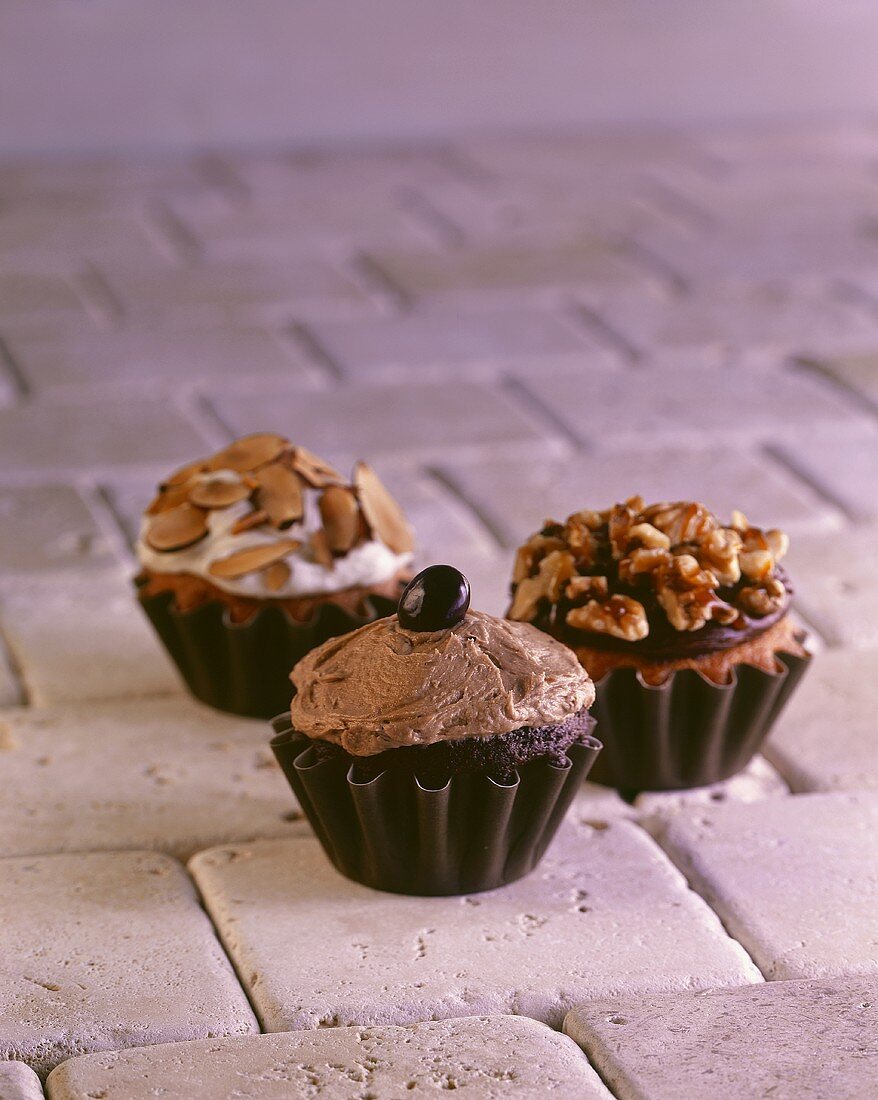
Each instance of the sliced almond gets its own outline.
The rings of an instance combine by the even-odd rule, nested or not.
[[[208,469],[208,460],[204,459],[200,459],[186,464],[175,471],[166,479],[161,483],[160,488],[163,491],[175,487],[184,485],[197,474]]]
[[[315,488],[323,488],[328,485],[341,483],[345,480],[340,473],[313,453],[302,447],[296,447],[293,456],[292,463],[293,467],[306,481],[309,485]]]
[[[344,486],[332,485],[324,490],[319,499],[319,509],[329,548],[334,553],[345,553],[354,547],[360,532],[360,511],[354,491]]]
[[[258,474],[259,487],[256,495],[257,507],[266,512],[272,525],[282,530],[302,519],[304,506],[301,480],[296,473],[280,464],[273,464],[263,467]]]
[[[145,540],[150,547],[158,551],[167,552],[183,549],[197,542],[208,533],[207,511],[187,503],[182,503],[177,507],[161,513],[153,519],[146,533]]]
[[[299,540],[282,540],[274,543],[248,548],[237,552],[223,559],[213,562],[209,568],[209,574],[220,578],[233,579],[254,572],[260,571],[281,560],[302,545]]]
[[[242,473],[254,470],[278,457],[289,444],[283,437],[273,433],[256,433],[238,439],[212,457],[209,462],[210,469],[229,469]]]
[[[265,581],[267,589],[272,592],[280,590],[287,582],[291,575],[291,570],[289,565],[284,561],[277,561],[268,567],[264,572]]]
[[[268,513],[262,510],[257,509],[238,519],[233,525],[231,529],[232,534],[239,534],[268,522],[269,518]]]
[[[146,515],[156,515],[177,507],[187,501],[189,493],[188,483],[183,483],[179,485],[163,488],[146,509]]]
[[[251,489],[241,480],[234,481],[217,476],[204,479],[194,485],[189,491],[188,498],[191,503],[204,508],[211,509],[228,507],[245,499],[251,495]]]
[[[309,548],[314,561],[328,569],[332,569],[334,565],[334,561],[327,536],[326,532],[322,527],[312,533],[309,539]]]
[[[373,535],[382,541],[396,553],[405,553],[414,549],[414,540],[413,533],[401,509],[370,466],[360,461],[355,467],[354,482],[365,519]]]

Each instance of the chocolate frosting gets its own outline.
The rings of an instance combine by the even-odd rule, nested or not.
[[[291,724],[305,735],[338,744],[354,756],[367,756],[397,747],[432,744],[445,740],[502,735],[527,726],[558,725],[594,702],[594,686],[572,651],[532,625],[503,620],[471,610],[461,623],[448,630],[426,633],[406,630],[393,615],[323,644],[298,663],[290,676],[297,691],[291,703]]]

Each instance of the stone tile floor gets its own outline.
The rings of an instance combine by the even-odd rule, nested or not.
[[[468,1096],[866,1096],[878,1070],[870,1010],[878,967],[875,709],[878,591],[871,574],[878,543],[878,121],[831,125],[464,139],[433,148],[198,156],[170,161],[31,162],[0,165],[0,901],[0,1061],[0,1097],[35,1098],[45,1077],[49,1097],[167,1095],[296,1095],[391,1097],[464,1087]],[[172,465],[255,427],[283,430],[337,463],[370,457],[409,510],[422,539],[421,560],[451,559],[471,575],[477,605],[502,612],[513,545],[544,517],[640,491],[651,497],[690,495],[791,531],[800,610],[825,649],[765,751],[741,777],[704,791],[633,799],[587,784],[546,864],[525,883],[462,901],[395,899],[346,884],[323,860],[266,750],[268,730],[191,704],[129,597],[132,528],[152,484]]]

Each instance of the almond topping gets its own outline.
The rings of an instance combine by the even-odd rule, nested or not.
[[[280,561],[303,544],[298,540],[282,540],[274,543],[248,548],[237,552],[223,559],[213,562],[209,568],[209,573],[214,576],[227,579],[235,579],[250,573],[260,571]]]
[[[191,503],[207,509],[226,508],[250,496],[251,490],[243,481],[214,476],[203,479],[192,487],[189,492],[188,498]]]
[[[295,472],[279,464],[272,464],[261,469],[258,474],[259,487],[256,498],[258,507],[267,514],[272,525],[283,530],[303,518],[304,510],[302,485],[299,477]]]
[[[146,515],[156,515],[178,506],[188,500],[189,491],[187,482],[179,485],[162,488],[159,493],[150,504],[146,510]]]
[[[311,554],[315,562],[329,569],[333,569],[334,561],[330,548],[326,532],[322,527],[312,533],[309,539],[309,546]]]
[[[168,552],[183,549],[197,542],[208,533],[207,512],[186,502],[176,507],[161,513],[152,520],[146,533],[145,540],[152,549],[163,552]]]
[[[171,488],[184,485],[196,475],[208,469],[208,460],[201,459],[186,464],[175,471],[166,479],[160,484],[160,490],[164,491]]]
[[[256,509],[236,521],[230,530],[232,534],[239,534],[267,523],[269,519],[268,513],[262,510]]]
[[[396,553],[405,553],[414,550],[414,538],[410,527],[400,507],[384,486],[372,468],[365,463],[358,461],[354,473],[354,482],[365,519],[372,533]]]
[[[292,459],[292,467],[314,488],[322,488],[330,484],[341,483],[344,479],[341,474],[330,465],[303,447],[296,447]]]
[[[256,433],[238,439],[212,457],[209,462],[209,469],[230,469],[240,473],[254,470],[278,457],[289,444],[283,437],[273,433]]]
[[[333,553],[345,553],[354,547],[360,532],[360,512],[354,491],[342,486],[329,486],[320,494],[319,509],[329,548]]]
[[[270,565],[264,572],[266,587],[270,592],[275,592],[282,588],[287,582],[291,575],[291,570],[289,565],[284,561],[277,561]]]

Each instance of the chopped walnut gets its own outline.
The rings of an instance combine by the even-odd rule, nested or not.
[[[712,620],[727,623],[734,622],[739,612],[716,596],[717,579],[710,571],[702,569],[696,558],[688,554],[682,554],[672,558],[670,562],[659,567],[654,575],[656,596],[673,626],[680,631],[691,631],[699,629]]]
[[[731,586],[737,584],[741,575],[739,560],[739,553],[742,543],[741,535],[736,529],[722,528],[708,532],[697,551],[697,558],[701,566],[714,574],[720,586]]]
[[[622,583],[629,584],[635,583],[637,578],[646,574],[652,574],[661,565],[669,561],[671,557],[670,551],[662,548],[650,549],[638,548],[631,551],[629,555],[619,562],[619,578]]]
[[[566,584],[572,577],[575,571],[573,556],[567,551],[553,550],[540,563],[537,575],[525,578],[517,586],[509,613],[510,618],[517,621],[530,621],[536,617],[541,600],[546,599],[551,603],[556,604],[560,598]]]
[[[730,525],[723,525],[705,506],[691,501],[663,502],[646,506],[641,497],[633,497],[604,511],[584,510],[571,514],[563,524],[549,520],[518,552],[514,573],[514,593],[510,618],[531,620],[544,613],[576,629],[593,630],[631,639],[648,636],[650,620],[660,608],[677,631],[696,631],[710,622],[741,625],[745,614],[761,617],[783,609],[787,593],[776,565],[788,549],[788,539],[782,531],[753,528],[741,512],[734,511]]]
[[[785,594],[785,590],[783,584],[775,578],[770,578],[760,584],[742,588],[738,594],[738,601],[745,612],[758,617],[763,617],[774,613],[782,607]]]
[[[591,599],[585,606],[571,609],[566,616],[566,623],[575,629],[606,634],[631,642],[640,640],[647,636],[649,629],[647,617],[643,605],[633,598],[621,595],[614,595],[603,601]]]
[[[608,594],[608,579],[603,576],[574,576],[568,581],[565,592],[570,601],[574,601],[584,598],[606,598]]]
[[[672,545],[676,545],[701,541],[705,535],[719,526],[718,520],[705,506],[694,502],[659,503],[643,510],[643,517],[668,536]]]

